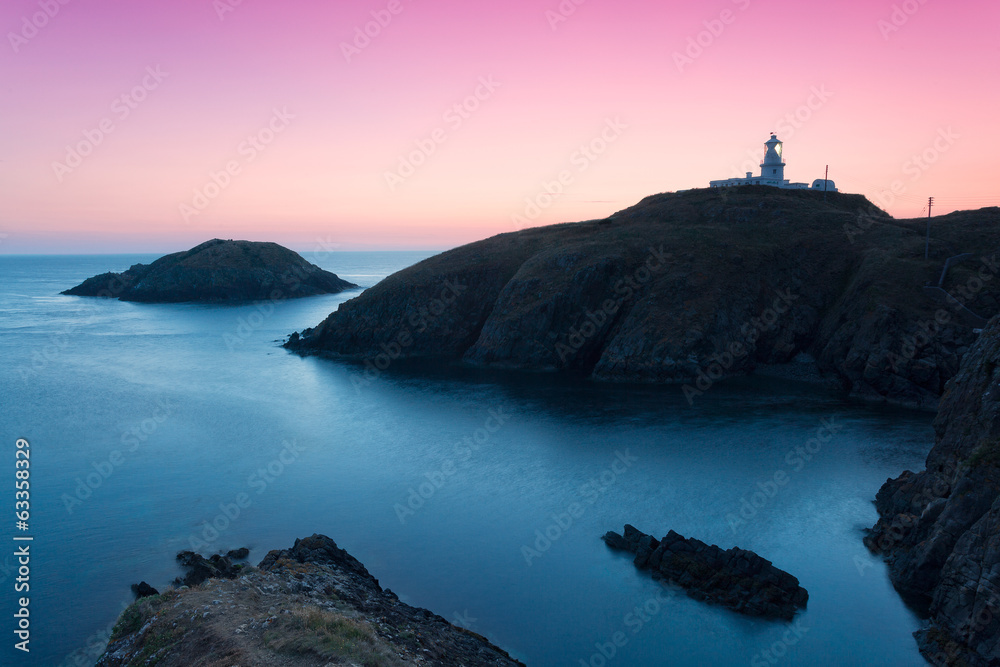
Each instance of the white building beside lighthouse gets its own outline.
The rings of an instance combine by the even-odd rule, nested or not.
[[[784,169],[786,165],[783,158],[783,143],[772,133],[769,140],[764,144],[765,148],[764,158],[760,165],[761,169],[761,176],[754,176],[751,172],[747,172],[745,178],[734,178],[710,181],[710,187],[714,188],[750,185],[763,185],[787,189],[810,189],[837,192],[834,182],[823,179],[815,179],[811,186],[805,183],[792,183],[784,179]]]

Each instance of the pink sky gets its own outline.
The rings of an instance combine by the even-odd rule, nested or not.
[[[534,225],[603,217],[653,193],[706,186],[711,179],[741,176],[761,155],[770,130],[785,141],[786,178],[808,182],[821,177],[826,163],[841,190],[870,194],[896,186],[899,193],[886,208],[899,218],[926,215],[926,198],[937,197],[934,213],[999,204],[997,110],[1000,106],[1000,4],[957,0],[860,1],[820,4],[788,0],[721,0],[706,3],[590,0],[479,2],[467,0],[390,0],[281,2],[262,0],[5,0],[0,7],[0,93],[0,252],[163,252],[183,249],[212,237],[272,240],[300,249],[336,244],[342,249],[393,248],[442,249],[519,227],[515,214]],[[392,18],[369,43],[346,57],[342,48],[373,18],[372,11]],[[419,167],[399,173],[400,161],[422,146]],[[704,46],[679,67],[676,56],[699,38]],[[604,152],[587,156],[579,148],[592,142]],[[88,155],[69,159],[70,146]]]

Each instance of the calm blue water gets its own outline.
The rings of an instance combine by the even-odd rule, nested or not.
[[[619,633],[609,665],[922,665],[911,634],[919,623],[890,587],[884,566],[861,546],[862,530],[877,519],[871,501],[882,481],[906,468],[919,469],[933,439],[928,415],[855,404],[825,391],[760,379],[719,384],[689,407],[678,388],[603,386],[536,375],[505,375],[441,369],[421,373],[396,369],[362,385],[355,367],[286,353],[277,339],[316,323],[357,292],[280,303],[271,310],[257,306],[147,305],[62,296],[57,293],[100,271],[120,270],[149,256],[0,257],[0,431],[11,481],[15,438],[29,438],[32,448],[31,655],[27,661],[13,649],[13,516],[2,524],[3,664],[92,664],[102,634],[130,597],[129,584],[144,579],[160,587],[177,575],[172,556],[201,539],[204,553],[249,545],[253,561],[312,532],[329,534],[402,598],[482,633],[530,665],[601,665]],[[660,536],[669,529],[715,544],[751,548],[797,576],[810,593],[809,608],[794,625],[750,619],[676,595],[663,598],[663,589],[598,538],[628,522]],[[418,253],[326,253],[308,258],[363,287],[427,255]],[[839,430],[807,461],[795,454],[830,419]],[[223,513],[242,493],[250,502],[231,520]],[[4,502],[13,505],[13,484],[5,484]],[[766,485],[778,472],[785,485]],[[771,494],[753,497],[762,482]]]

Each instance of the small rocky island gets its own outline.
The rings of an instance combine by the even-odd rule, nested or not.
[[[186,251],[167,255],[150,264],[135,264],[122,273],[109,272],[89,278],[79,285],[61,293],[66,295],[117,298],[123,301],[154,303],[198,302],[242,302],[262,300],[278,300],[337,293],[357,286],[307,261],[297,253],[275,243],[213,239]]]
[[[710,545],[693,538],[686,538],[671,530],[660,541],[627,524],[623,534],[609,532],[602,537],[609,547],[635,554],[634,564],[639,568],[652,570],[654,578],[668,581],[684,588],[688,596],[694,599],[721,605],[740,613],[755,616],[791,620],[799,609],[805,608],[809,595],[794,576],[773,566],[771,562],[753,552],[734,547],[724,551],[718,546]]]
[[[365,567],[328,537],[317,535],[295,541],[293,548],[269,552],[256,568],[233,563],[246,552],[206,558],[186,551],[177,556],[188,572],[176,588],[157,595],[147,584],[145,594],[122,613],[104,655],[96,663],[101,667],[119,667],[156,664],[160,667],[185,667],[196,665],[259,667],[278,665],[289,667],[344,664],[396,667],[415,665],[514,667],[521,664],[480,635],[454,625],[427,610],[409,606],[381,586]]]

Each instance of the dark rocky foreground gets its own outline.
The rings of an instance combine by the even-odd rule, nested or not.
[[[293,335],[285,346],[297,352],[374,363],[382,370],[397,359],[438,359],[490,367],[566,372],[604,381],[677,383],[691,401],[720,379],[804,359],[858,396],[932,409],[983,324],[978,315],[1000,313],[996,226],[1000,219],[1000,208],[957,213],[933,219],[930,261],[924,259],[925,220],[894,220],[858,195],[830,194],[747,187],[655,195],[604,220],[550,226],[503,234],[442,253],[395,274],[341,306],[318,326]],[[941,279],[946,259],[960,253],[972,254],[951,266]]]
[[[155,303],[205,301],[214,302],[242,302],[260,300],[279,300],[340,292],[357,286],[307,261],[295,252],[274,243],[214,239],[201,244],[190,250],[167,255],[148,265],[138,263],[121,273],[106,273],[88,279],[79,285],[62,293],[67,295],[109,297],[127,301]]]
[[[809,595],[794,576],[773,566],[771,562],[750,551],[733,548],[724,551],[716,545],[708,545],[694,538],[685,538],[671,530],[666,536],[658,540],[626,524],[623,535],[609,531],[603,538],[609,547],[636,554],[634,564],[641,569],[652,570],[654,578],[664,579],[685,589],[687,595],[695,599],[721,605],[743,614],[791,620],[798,610],[806,606]]]
[[[390,591],[384,590],[363,565],[325,536],[315,535],[297,540],[291,549],[270,551],[256,568],[232,565],[239,552],[209,559],[186,552],[179,555],[189,574],[219,572],[198,584],[139,599],[121,614],[106,651],[97,664],[104,667],[118,667],[156,664],[160,667],[233,667],[259,667],[275,665],[298,667],[339,664],[377,666],[429,665],[452,666],[513,666],[522,664],[478,634],[461,628],[428,611],[404,604]]]
[[[930,617],[931,627],[916,634],[922,653],[935,665],[1000,666],[1000,317],[992,319],[963,361],[959,372],[948,384],[935,423],[936,443],[926,459],[926,469],[918,473],[908,471],[886,483],[877,494],[876,505],[881,517],[865,541],[870,550],[886,555],[893,584],[911,602]]]

